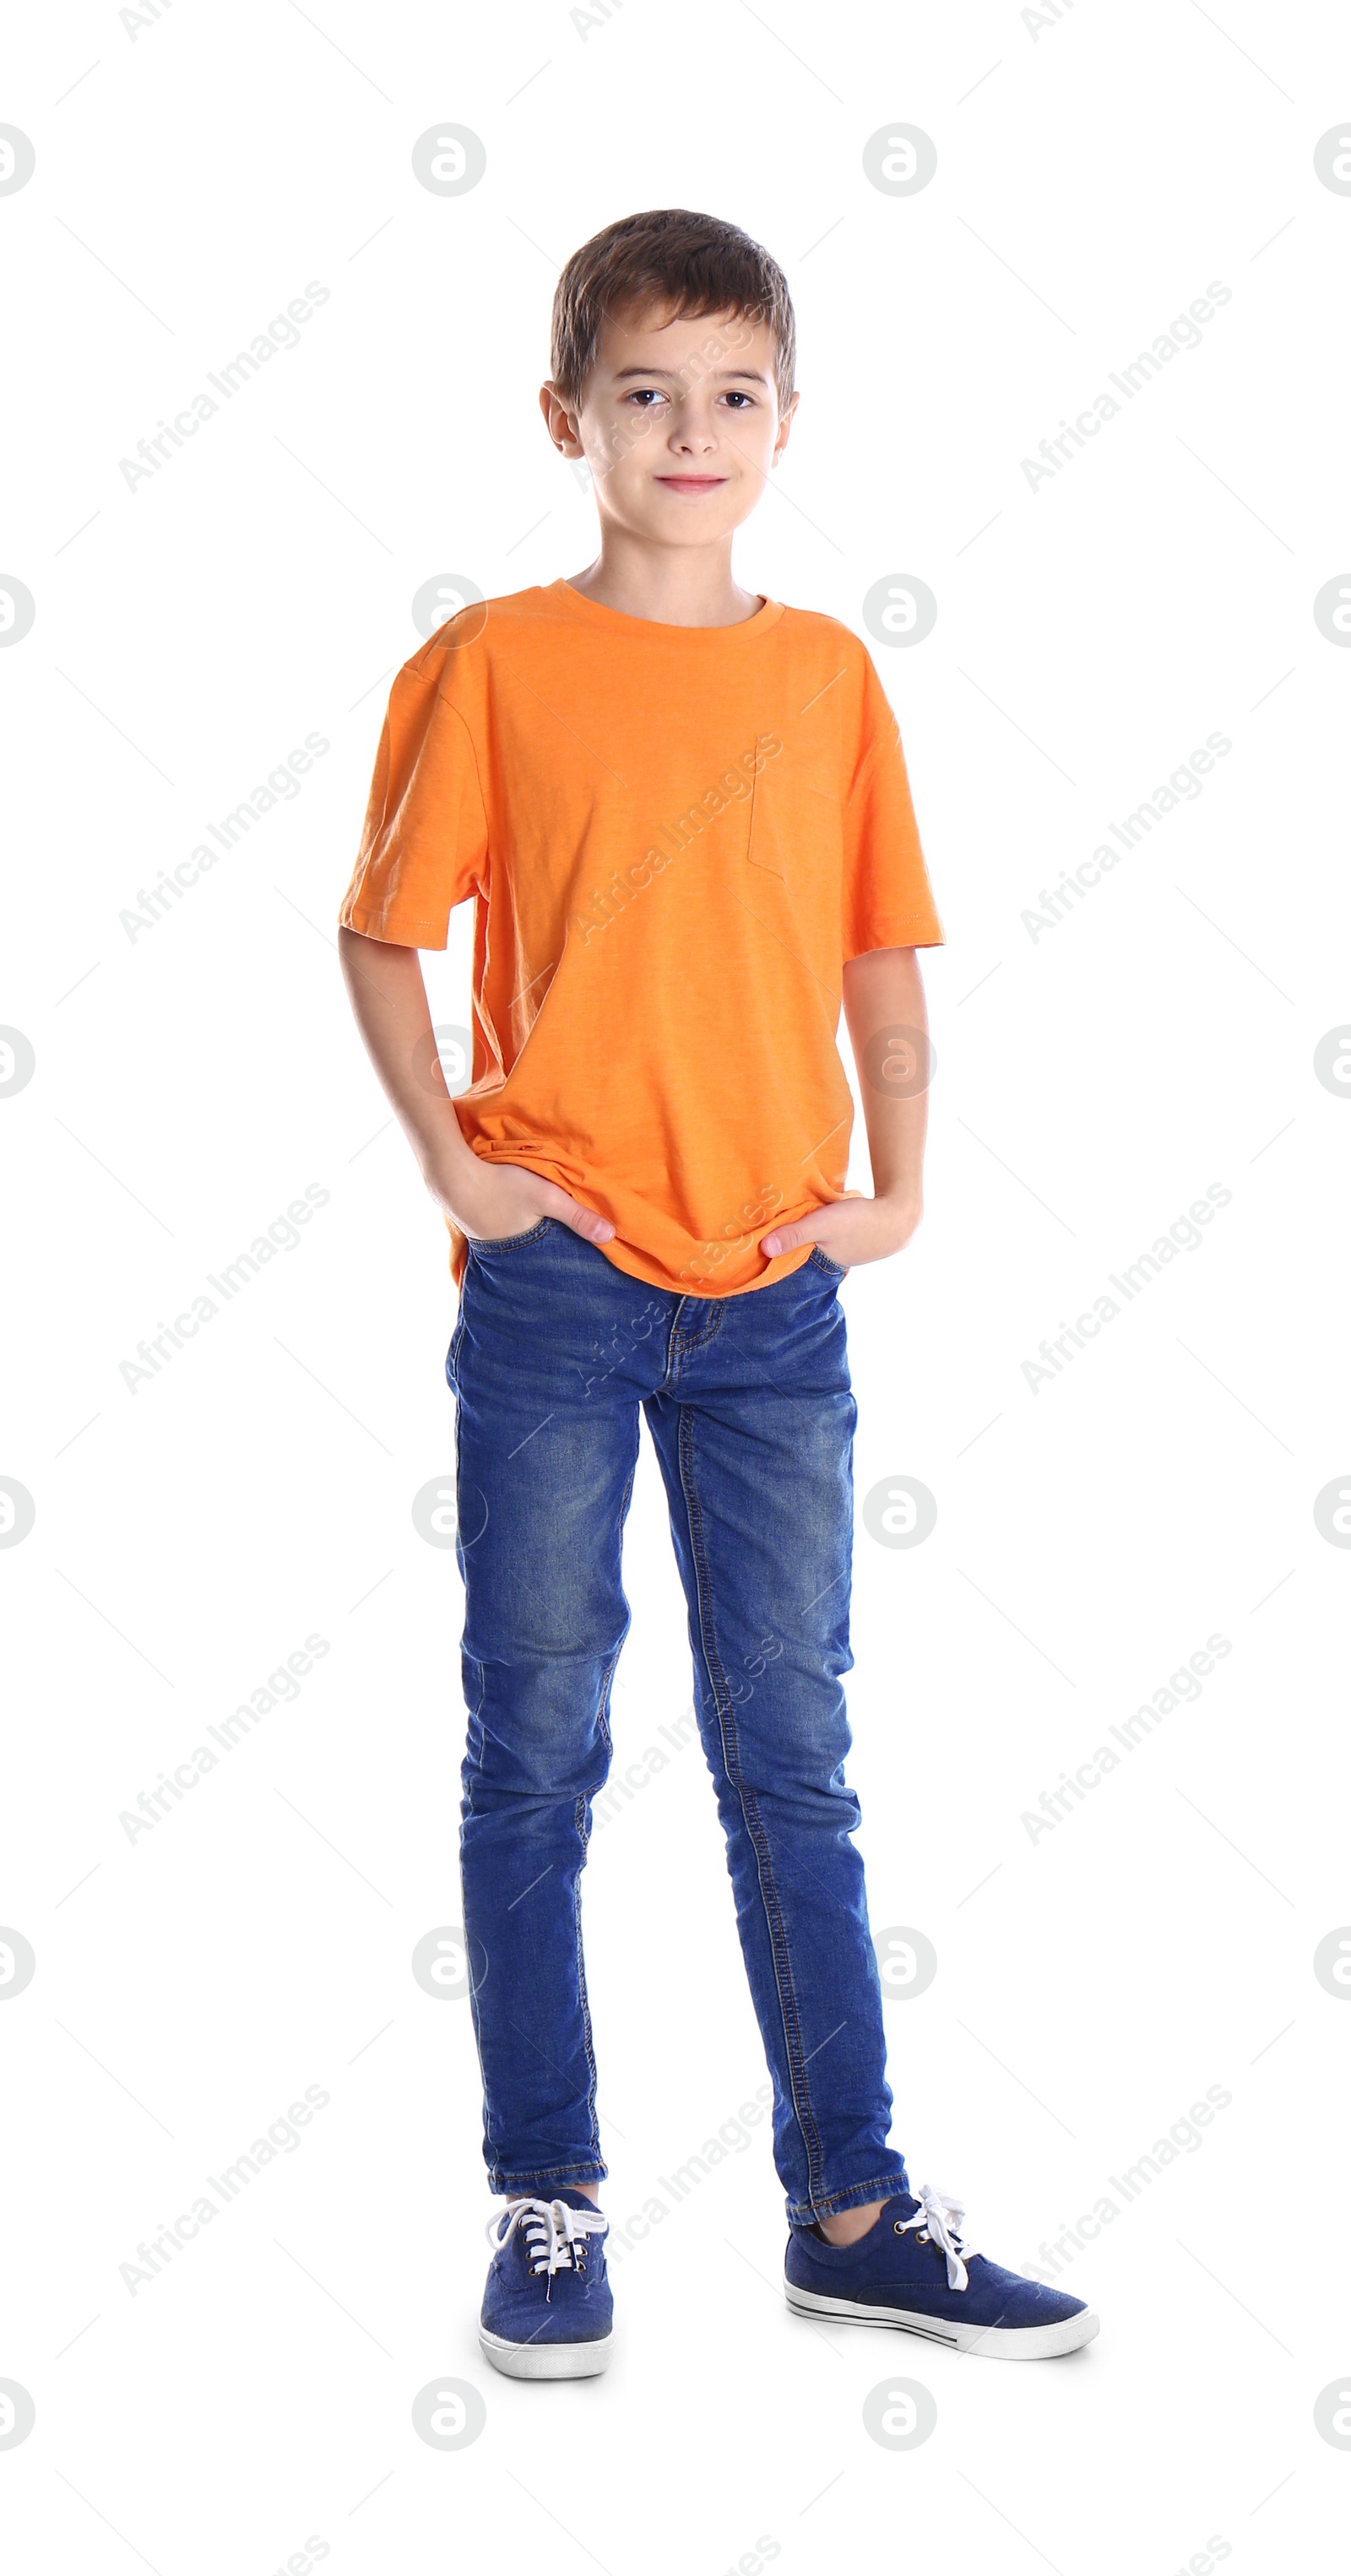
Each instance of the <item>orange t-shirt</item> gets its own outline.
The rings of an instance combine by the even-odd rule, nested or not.
[[[534,1169],[615,1224],[604,1256],[631,1277],[676,1293],[717,1297],[759,1287],[800,1266],[807,1248],[766,1260],[757,1237],[843,1194],[853,1103],[836,1044],[844,961],[879,947],[936,945],[944,938],[925,872],[896,721],[865,646],[835,619],[770,602],[733,627],[679,627],[641,619],[593,602],[562,580],[463,609],[402,668],[392,689],[358,858],[339,919],[359,934],[419,949],[445,948],[450,908],[475,897],[472,1085],[455,1100],[462,1132],[477,1155]],[[463,1275],[464,1243],[452,1227],[455,1278]]]

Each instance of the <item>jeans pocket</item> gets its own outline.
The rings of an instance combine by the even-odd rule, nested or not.
[[[834,1262],[817,1246],[813,1246],[809,1260],[834,1280],[839,1280],[848,1275],[847,1268]]]
[[[514,1250],[539,1240],[553,1227],[555,1220],[544,1218],[528,1230],[502,1238],[477,1238],[466,1236],[469,1252],[495,1256]]]

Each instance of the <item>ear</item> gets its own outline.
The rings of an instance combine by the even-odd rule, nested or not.
[[[800,397],[795,389],[780,417],[772,458],[772,465],[776,465],[786,446]]]
[[[552,381],[546,381],[540,388],[540,407],[551,442],[566,459],[581,458],[583,450],[577,431],[576,415],[558,393]]]

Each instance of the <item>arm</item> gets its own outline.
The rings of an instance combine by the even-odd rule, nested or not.
[[[547,1215],[595,1243],[609,1239],[614,1226],[571,1198],[568,1193],[522,1166],[491,1163],[476,1155],[465,1141],[441,1071],[418,954],[414,949],[381,942],[344,928],[339,930],[339,956],[352,1009],[371,1061],[436,1203],[465,1234],[481,1239],[499,1238],[527,1230]]]
[[[927,1016],[917,951],[897,948],[873,951],[846,963],[843,978],[844,1009],[860,1080],[875,1196],[846,1196],[761,1239],[761,1249],[769,1256],[811,1242],[844,1267],[887,1257],[908,1244],[922,1216],[922,1166],[927,1119],[928,1047]],[[891,1051],[869,1043],[899,1030],[912,1034],[912,1045]]]

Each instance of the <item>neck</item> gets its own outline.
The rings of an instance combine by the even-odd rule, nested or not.
[[[618,529],[603,528],[600,554],[584,572],[570,577],[570,587],[598,603],[634,617],[678,626],[717,627],[741,623],[759,612],[760,597],[743,589],[732,579],[730,535],[707,547],[655,547]]]

